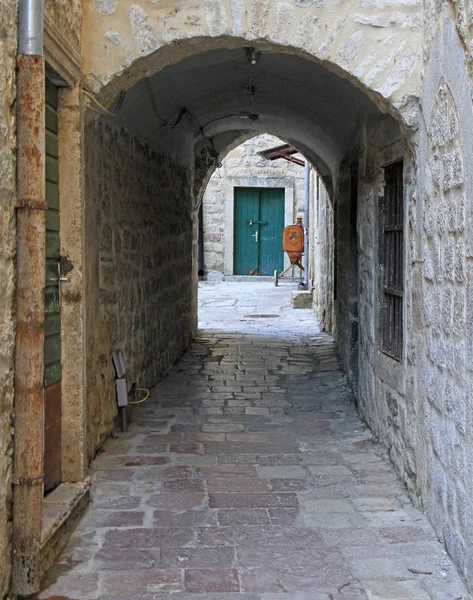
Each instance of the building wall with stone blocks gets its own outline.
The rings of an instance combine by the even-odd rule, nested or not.
[[[260,156],[258,152],[287,143],[266,133],[252,138],[230,151],[222,163],[222,167],[216,170],[209,181],[203,199],[204,259],[204,268],[208,279],[220,279],[225,274],[229,275],[233,274],[231,257],[225,256],[232,253],[233,233],[233,203],[235,186],[261,187],[266,186],[286,188],[287,196],[286,216],[294,223],[297,216],[303,217],[304,205],[304,167],[281,159],[273,161],[269,161]]]
[[[107,436],[113,432],[117,423],[117,407],[112,360],[112,352],[121,348],[124,354],[129,384],[136,382],[139,387],[151,388],[169,369],[189,345],[191,336],[192,224],[190,210],[189,170],[167,158],[155,154],[123,130],[103,121],[89,123],[86,129],[86,229],[86,280],[87,436],[88,458],[92,458]]]
[[[416,219],[419,239],[412,249],[423,268],[418,278],[422,282],[423,304],[423,321],[419,324],[425,330],[424,364],[418,378],[423,400],[420,409],[427,417],[421,432],[426,454],[423,465],[423,486],[426,511],[453,558],[473,583],[473,531],[472,527],[473,499],[472,459],[473,455],[473,400],[471,392],[473,384],[473,208],[473,112],[471,102],[472,73],[471,34],[473,22],[470,8],[463,4],[444,9],[437,17],[426,68],[426,84],[423,102],[424,119],[420,131],[418,208],[413,214]]]
[[[313,296],[314,308],[317,314],[321,328],[331,333],[334,321],[334,298],[334,214],[332,201],[320,177],[314,177],[313,186],[312,234],[313,246],[311,255],[313,266],[313,283],[314,289]]]
[[[356,217],[358,208],[357,203],[357,159],[350,154],[342,165],[341,171],[334,196],[337,217],[335,223],[336,254],[334,267],[336,271],[334,285],[335,315],[333,332],[339,346],[342,364],[350,382],[353,392],[357,395],[358,375],[358,307],[359,303],[358,292],[358,266],[356,242],[357,238],[357,228]]]
[[[13,401],[15,325],[14,302],[15,280],[15,251],[16,247],[15,224],[16,182],[15,155],[15,104],[16,84],[15,77],[18,3],[14,0],[0,0],[0,155],[0,342],[0,598],[7,594],[10,576],[11,494],[13,445]]]
[[[473,383],[472,349],[473,345],[473,270],[471,266],[473,223],[473,118],[471,102],[471,57],[464,49],[469,46],[471,21],[465,18],[464,7],[428,4],[426,16],[425,87],[421,105],[423,116],[415,142],[415,163],[409,159],[409,152],[394,142],[370,152],[379,157],[360,180],[358,206],[359,288],[360,297],[359,384],[360,408],[372,429],[389,449],[392,458],[413,497],[426,512],[441,539],[471,585],[473,581],[473,532],[471,524],[473,489],[471,470],[473,450],[473,401],[471,395]],[[405,156],[404,171],[405,203],[405,297],[404,356],[401,364],[397,364],[379,351],[379,323],[376,306],[381,301],[377,254],[376,225],[377,205],[383,192],[382,165],[401,155]],[[380,136],[371,129],[364,138]]]
[[[471,477],[473,445],[469,428],[473,403],[465,391],[471,389],[470,350],[473,346],[473,317],[470,313],[472,214],[473,183],[471,92],[473,23],[470,2],[404,2],[352,0],[341,4],[308,1],[278,2],[239,0],[217,0],[169,10],[167,5],[97,0],[87,3],[85,36],[88,49],[84,61],[84,73],[92,89],[104,103],[112,100],[120,89],[134,85],[144,71],[151,72],[204,50],[252,45],[264,47],[265,52],[288,50],[310,56],[358,85],[379,107],[398,117],[402,133],[383,131],[380,123],[360,121],[357,150],[349,154],[333,178],[333,218],[337,239],[334,248],[334,274],[335,308],[331,327],[338,341],[343,363],[358,397],[359,406],[371,428],[384,443],[414,498],[423,506],[461,569],[473,580]],[[379,309],[380,293],[377,213],[384,186],[383,164],[404,156],[405,228],[404,354],[400,364],[380,352]],[[141,69],[132,69],[137,60]]]
[[[398,109],[407,123],[415,117],[415,95],[420,91],[423,35],[423,2],[403,2],[394,4],[389,0],[352,0],[334,8],[332,3],[308,0],[294,0],[287,2],[264,0],[217,0],[169,5],[161,2],[138,3],[131,0],[90,0],[84,4],[84,75],[95,93],[103,92],[103,101],[112,100],[123,83],[118,81],[123,74],[129,87],[142,77],[142,72],[133,72],[128,69],[138,58],[145,70],[152,72],[175,60],[172,43],[180,41],[177,61],[190,54],[207,49],[209,44],[217,48],[239,46],[238,40],[254,41],[262,40],[306,52],[328,65],[333,64],[353,78],[373,97],[386,100]]]

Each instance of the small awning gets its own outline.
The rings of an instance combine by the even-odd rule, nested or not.
[[[289,144],[285,144],[280,146],[271,148],[257,153],[267,160],[274,161],[274,160],[283,159],[301,166],[305,166],[305,162],[300,159],[295,157],[294,155],[299,153],[296,147]]]

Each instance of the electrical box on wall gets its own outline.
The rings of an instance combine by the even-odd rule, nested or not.
[[[116,383],[117,401],[119,407],[124,407],[128,405],[128,392],[127,388],[126,379],[116,379]]]
[[[124,361],[123,353],[120,349],[112,353],[112,358],[114,366],[116,373],[116,378],[120,379],[126,376],[126,369]]]

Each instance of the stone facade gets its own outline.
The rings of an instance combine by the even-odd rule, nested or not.
[[[236,40],[252,41],[263,40],[299,49],[323,61],[327,66],[334,64],[354,77],[367,92],[387,100],[401,111],[407,123],[414,119],[412,97],[419,92],[421,71],[423,7],[421,2],[399,3],[399,10],[393,10],[393,3],[387,0],[352,0],[349,12],[345,7],[335,11],[327,2],[271,2],[267,0],[212,0],[169,7],[167,3],[148,3],[119,2],[115,0],[87,0],[85,14],[84,41],[88,50],[85,55],[84,71],[92,88],[98,93],[108,84],[108,90],[103,96],[111,99],[123,83],[118,81],[120,74],[125,77],[129,87],[142,75],[128,69],[138,58],[145,68],[154,71],[174,60],[171,44],[179,39],[178,60],[198,50],[203,51],[209,43],[218,48],[241,44]]]
[[[471,146],[473,135],[469,77],[470,58],[464,49],[465,27],[460,27],[462,9],[456,8],[456,18],[446,7],[443,12],[427,13],[426,86],[422,104],[423,118],[418,138],[413,138],[413,153],[397,134],[387,135],[380,123],[366,123],[356,152],[342,171],[339,190],[336,195],[337,269],[337,316],[334,329],[345,366],[357,395],[360,409],[372,429],[386,447],[414,499],[425,510],[442,541],[471,584],[473,577],[473,565],[471,461],[472,435],[470,423],[473,407],[470,391],[473,385],[471,356],[473,321],[471,284],[473,273],[471,266],[472,196],[471,172],[473,165]],[[405,245],[404,354],[400,364],[381,352],[380,305],[382,298],[378,249],[380,200],[384,192],[383,165],[404,158]],[[347,250],[350,237],[350,212],[355,211],[357,258],[351,261]],[[355,169],[358,178],[355,196],[347,187]],[[346,290],[351,279],[353,294]]]
[[[320,325],[326,331],[332,331],[334,317],[334,214],[332,201],[320,177],[316,177],[313,183],[314,195],[313,193],[311,228],[311,240],[313,240],[311,256],[313,267],[313,296],[314,308],[317,314]]]
[[[115,375],[111,358],[113,351],[121,348],[124,354],[129,384],[136,382],[139,387],[151,387],[166,373],[187,347],[191,338],[192,223],[189,204],[188,171],[168,158],[156,155],[127,133],[107,123],[93,122],[86,129],[86,226],[86,291],[87,453],[90,461],[106,438],[115,431],[118,413],[114,381]]]
[[[15,70],[17,18],[18,2],[9,0],[0,0],[0,57],[0,196],[0,334],[0,597],[4,596],[8,590],[10,575],[11,493],[13,442],[13,392],[15,328],[14,308],[15,270],[14,266],[16,243],[14,209],[16,201],[15,150]]]
[[[252,187],[274,187],[285,188],[286,204],[286,225],[294,223],[297,216],[303,217],[304,205],[304,167],[281,159],[271,162],[258,155],[260,151],[284,144],[285,142],[273,136],[264,134],[247,141],[231,151],[222,162],[222,167],[216,170],[209,182],[203,198],[204,264],[207,279],[220,279],[224,274],[233,275],[233,202],[235,186]]]

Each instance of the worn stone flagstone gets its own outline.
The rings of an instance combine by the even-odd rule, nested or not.
[[[167,378],[154,389],[149,402],[134,409],[129,433],[108,442],[93,466],[92,503],[67,547],[44,583],[41,600],[306,600],[441,600],[470,598],[462,581],[424,515],[413,507],[385,452],[359,418],[339,366],[332,339],[319,331],[313,312],[290,308],[291,285],[221,283],[200,285],[200,336]],[[244,314],[264,314],[268,305],[280,318],[251,319]],[[218,307],[227,306],[223,319]]]

